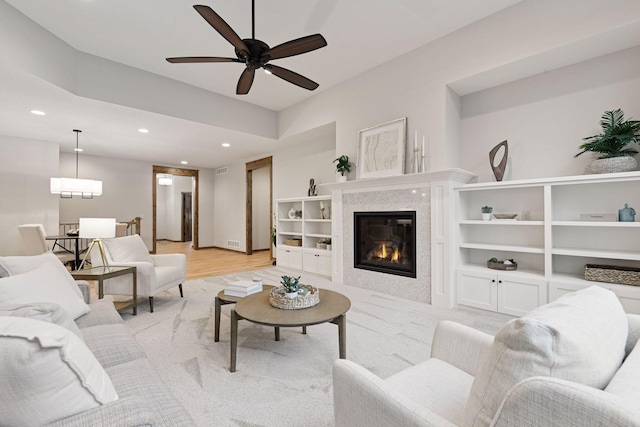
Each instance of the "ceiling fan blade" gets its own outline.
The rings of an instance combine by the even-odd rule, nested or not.
[[[316,34],[289,41],[271,48],[262,55],[261,60],[270,60],[283,58],[297,55],[309,52],[323,47],[327,45],[327,42],[321,34]]]
[[[296,85],[309,90],[315,90],[319,85],[319,84],[299,74],[284,68],[272,65],[265,65],[264,68],[268,71],[280,78],[289,82]]]
[[[233,29],[215,12],[210,7],[202,5],[195,5],[193,6],[196,10],[213,28],[236,48],[240,51],[244,51],[248,54],[249,51],[246,45]]]
[[[248,93],[252,85],[254,79],[255,73],[255,69],[253,68],[247,67],[241,75],[237,85],[236,94],[239,95],[243,95]]]
[[[231,62],[242,62],[236,58],[211,57],[174,57],[172,58],[166,58],[167,61],[171,63],[210,63]]]

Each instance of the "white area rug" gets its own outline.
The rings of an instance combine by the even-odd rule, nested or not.
[[[308,327],[308,335],[303,335],[300,328],[281,328],[281,342],[274,341],[274,329],[240,320],[238,338],[237,372],[229,373],[230,341],[230,304],[222,307],[220,342],[214,342],[214,297],[230,281],[258,276],[264,278],[264,283],[278,285],[281,275],[300,275],[291,270],[275,267],[256,271],[189,281],[183,285],[185,298],[180,298],[177,287],[154,298],[155,313],[149,313],[148,304],[141,300],[138,306],[138,315],[122,314],[127,326],[131,329],[164,380],[200,426],[332,426],[333,422],[331,365],[338,356],[338,330],[334,324],[325,324]],[[463,308],[448,310],[351,286],[335,285],[326,279],[304,273],[301,282],[340,292],[350,298],[352,306],[347,315],[347,358],[360,364],[383,378],[428,358],[435,325],[442,319],[453,320],[493,334],[512,317],[479,310]]]

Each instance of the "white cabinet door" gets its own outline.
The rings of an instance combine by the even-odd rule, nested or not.
[[[296,269],[302,269],[302,250],[289,247],[278,246],[277,251],[277,264],[284,267],[288,267]]]
[[[305,271],[322,275],[331,276],[332,272],[332,264],[331,253],[324,253],[313,251],[309,251],[305,250],[303,254],[303,270]]]
[[[590,282],[578,280],[574,282],[568,281],[551,281],[549,284],[549,300],[550,302],[565,294],[589,287],[594,285],[599,286],[612,291],[617,295],[625,311],[631,314],[640,314],[640,287],[616,284],[612,284],[601,282]]]
[[[492,311],[497,311],[497,291],[496,274],[491,272],[473,271],[458,270],[457,277],[457,303],[460,304]]]
[[[497,275],[498,285],[498,302],[497,311],[503,313],[518,316],[523,316],[532,310],[547,303],[547,289],[545,280],[536,278],[519,276],[507,273],[501,273]]]

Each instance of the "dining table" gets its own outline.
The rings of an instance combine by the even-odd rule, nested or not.
[[[80,257],[82,251],[80,249],[80,242],[81,238],[76,234],[61,234],[59,235],[54,235],[46,236],[45,239],[50,241],[54,241],[52,249],[55,253],[56,247],[58,247],[63,250],[74,254],[74,266],[73,271],[77,270],[80,266],[81,262]],[[65,240],[73,241],[73,249],[66,246]]]

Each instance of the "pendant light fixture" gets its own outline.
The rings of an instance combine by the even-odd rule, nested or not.
[[[78,178],[78,160],[80,150],[78,145],[79,141],[78,135],[83,131],[76,129],[72,131],[76,133],[76,178],[55,178],[53,176],[50,180],[50,190],[52,194],[59,194],[61,198],[71,198],[75,195],[80,196],[84,199],[89,199],[102,194],[102,181],[83,179]]]

